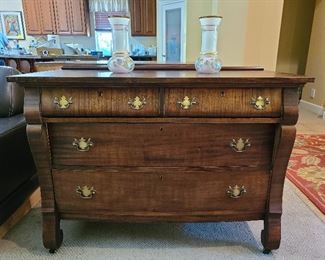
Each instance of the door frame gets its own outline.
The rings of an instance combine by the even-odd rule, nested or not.
[[[171,5],[177,8],[181,7],[181,51],[180,55],[181,63],[185,63],[186,61],[186,39],[187,17],[187,0],[157,0],[157,61],[160,62],[165,62],[165,58],[163,57],[164,51],[165,53],[164,47],[163,40],[165,28],[165,23],[163,23],[165,14],[164,10],[165,10],[167,6],[171,6]]]

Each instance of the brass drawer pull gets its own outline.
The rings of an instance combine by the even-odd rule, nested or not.
[[[267,107],[266,106],[270,104],[270,101],[268,97],[264,98],[260,96],[259,95],[256,99],[256,97],[252,97],[251,100],[250,104],[254,106],[253,107],[257,110],[263,110]]]
[[[144,106],[145,104],[146,106],[146,102],[145,98],[142,98],[142,101],[139,96],[136,96],[136,97],[132,99],[130,98],[128,102],[129,107],[132,109],[137,110],[141,110]]]
[[[54,97],[54,104],[60,109],[65,109],[69,108],[69,106],[73,103],[72,101],[72,97],[69,97],[67,100],[66,95],[65,97],[64,95],[59,98],[58,97]]]
[[[77,187],[76,192],[81,195],[79,196],[83,199],[92,199],[93,197],[94,194],[95,196],[96,190],[95,191],[94,187],[89,187],[86,185],[82,187],[78,186]]]
[[[81,137],[82,138],[78,139],[75,138],[72,144],[78,151],[84,152],[89,151],[90,147],[91,147],[95,144],[91,141],[91,138],[85,139],[87,138]]]
[[[244,140],[243,138],[239,138],[237,141],[234,139],[231,141],[230,146],[231,147],[232,147],[234,151],[239,152],[243,152],[245,151],[247,147],[251,147],[251,142],[250,144],[249,139]]]
[[[229,186],[227,190],[227,195],[231,198],[237,199],[238,198],[242,197],[243,194],[246,193],[246,190],[244,186],[238,187],[240,186],[236,185],[233,187]]]
[[[177,101],[177,105],[178,103],[182,109],[187,110],[193,105],[197,105],[198,103],[198,102],[195,97],[191,99],[187,96],[185,96],[182,101]]]

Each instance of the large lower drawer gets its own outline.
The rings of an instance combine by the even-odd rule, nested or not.
[[[270,124],[197,124],[181,123],[177,124],[159,123],[144,124],[136,123],[131,124],[121,123],[104,123],[64,124],[49,124],[49,130],[53,165],[100,166],[221,166],[270,167],[272,155],[274,135],[274,125]]]
[[[208,116],[213,117],[281,117],[282,93],[280,88],[214,88],[201,88],[171,88],[165,90],[165,116],[206,117]]]
[[[56,204],[60,212],[69,212],[77,211],[91,214],[93,210],[100,210],[114,212],[147,211],[156,212],[215,211],[226,211],[230,214],[237,211],[245,211],[245,213],[261,213],[265,211],[268,191],[269,172],[240,169],[231,171],[223,169],[206,171],[201,170],[172,168],[142,169],[133,170],[133,168],[108,170],[99,167],[95,169],[81,170],[63,169],[59,170],[53,169],[54,189]],[[238,194],[237,198],[230,197]]]
[[[159,115],[159,89],[139,88],[131,88],[125,89],[111,88],[113,89],[105,88],[69,88],[46,88],[42,90],[42,97],[41,108],[43,116],[72,116],[82,117],[93,116],[155,116]]]

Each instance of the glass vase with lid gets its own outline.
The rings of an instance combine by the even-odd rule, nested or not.
[[[221,61],[218,56],[217,48],[218,36],[218,28],[222,20],[222,16],[203,16],[199,18],[201,26],[201,50],[200,55],[195,62],[195,66],[196,70],[200,73],[218,73],[221,69],[222,65]]]
[[[127,16],[113,16],[108,18],[112,28],[112,36],[113,40],[112,45],[113,46],[112,53],[112,57],[108,61],[108,69],[115,73],[127,73],[133,71],[135,65],[133,59],[129,55],[130,46],[129,39],[129,30],[130,18]]]

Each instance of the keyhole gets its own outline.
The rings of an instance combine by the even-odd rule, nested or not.
[[[103,92],[102,91],[98,91],[98,96],[101,97],[103,96]]]
[[[163,180],[163,176],[161,174],[160,178],[161,182]]]
[[[221,97],[224,97],[225,95],[225,91],[221,91],[220,94]]]
[[[163,131],[163,129],[164,128],[160,127],[160,131]]]

